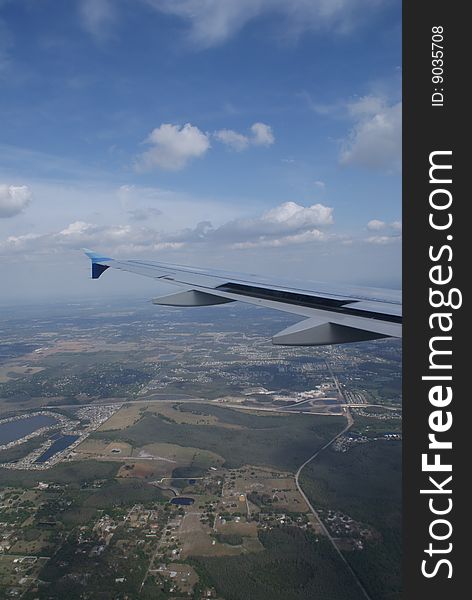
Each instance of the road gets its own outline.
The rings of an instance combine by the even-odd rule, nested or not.
[[[305,466],[312,462],[322,452],[332,445],[336,440],[350,429],[354,423],[350,410],[347,405],[344,409],[347,423],[343,430],[337,434],[322,447],[319,449],[300,466],[295,475],[295,482],[298,490],[301,495],[320,526],[323,532],[332,545],[335,551],[347,569],[349,571],[366,600],[372,600],[356,574],[336,544],[333,538],[303,490],[299,481],[301,473]],[[336,377],[327,363],[330,372],[334,380],[340,394],[344,399],[344,394],[340,385]]]
[[[299,406],[313,401],[318,402],[322,405],[324,399],[310,399],[304,400],[295,404],[285,405],[278,407],[273,406],[271,407],[264,406],[246,405],[239,403],[222,402],[200,398],[189,398],[180,402],[200,404],[209,404],[229,408],[245,410],[291,413]],[[162,405],[179,402],[175,400],[130,399],[128,400],[121,400],[120,403],[97,403],[81,404],[80,408],[88,406],[98,406],[102,407],[130,404],[158,404]],[[344,402],[334,405],[329,405],[330,407],[343,408],[348,407],[355,408],[376,407],[391,411],[399,411],[402,407],[392,407],[381,404],[371,403],[349,403],[345,398]],[[50,410],[64,408],[78,408],[77,404],[70,403],[61,405],[45,405],[38,408],[38,412],[45,410]],[[325,412],[301,411],[297,411],[304,414],[324,414],[332,417],[332,413]],[[344,399],[344,395],[341,389],[341,395]],[[332,400],[332,398],[327,398],[327,400]]]

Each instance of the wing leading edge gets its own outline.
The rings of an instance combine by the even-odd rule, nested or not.
[[[154,299],[153,303],[162,305],[183,307],[216,305],[235,301],[240,301],[300,315],[306,318],[272,337],[273,344],[286,345],[323,345],[370,340],[388,337],[402,337],[402,316],[401,295],[398,291],[363,288],[348,290],[320,283],[308,283],[279,285],[267,279],[252,275],[230,274],[214,270],[209,270],[142,260],[116,260],[89,250],[84,250],[92,264],[92,279],[98,279],[109,267],[149,277],[182,287],[183,291]]]

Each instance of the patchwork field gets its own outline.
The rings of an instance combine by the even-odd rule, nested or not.
[[[290,512],[306,512],[308,507],[296,487],[294,476],[289,474],[255,467],[238,469],[235,476],[227,480],[223,489],[222,502],[230,508],[237,502],[237,509],[233,508],[233,512],[248,508],[249,512],[265,507],[271,507],[275,510],[280,511],[284,510]]]
[[[112,442],[108,443],[102,440],[88,438],[74,449],[78,458],[92,458],[96,459],[100,457],[106,457],[125,458],[131,456],[133,447],[125,442]]]
[[[144,409],[143,405],[139,403],[134,404],[126,404],[113,414],[113,416],[104,423],[97,431],[121,430],[131,426],[139,421],[142,416]]]
[[[246,411],[240,411],[211,404],[182,403],[179,408],[184,414],[199,419],[210,417],[218,419],[217,423],[210,424],[178,423],[158,414],[132,406],[125,408],[123,413],[113,417],[104,425],[108,428],[92,434],[91,438],[109,442],[126,442],[136,449],[146,447],[156,441],[174,444],[184,447],[197,448],[223,457],[227,468],[236,468],[248,464],[288,469],[295,469],[318,448],[342,429],[345,420],[341,417],[322,417],[314,415],[298,415],[256,414]],[[117,429],[118,423],[122,423],[121,429]]]
[[[163,404],[154,403],[146,406],[146,413],[157,415],[165,420],[167,419],[171,422],[179,424],[206,425],[212,425],[221,424],[221,426],[228,426],[229,424],[221,421],[213,415],[207,415],[199,413],[197,407],[195,413],[179,410],[180,404],[161,403]]]
[[[213,535],[213,530],[207,525],[201,522],[201,512],[190,511],[185,514],[178,530],[179,539],[182,539],[182,550],[181,554],[182,558],[187,558],[193,556],[235,556],[247,552],[252,552],[263,549],[257,538],[257,533],[253,529],[245,531],[248,535],[242,538],[242,543],[237,545],[233,545],[219,541],[217,535]],[[238,535],[242,535],[238,530]]]

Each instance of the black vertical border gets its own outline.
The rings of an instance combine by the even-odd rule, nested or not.
[[[404,551],[403,572],[405,599],[451,600],[469,596],[470,587],[466,573],[472,570],[472,524],[472,498],[466,483],[472,483],[472,469],[470,463],[472,443],[472,401],[471,397],[472,365],[470,346],[472,342],[471,318],[467,318],[468,300],[466,290],[472,255],[469,243],[472,238],[468,216],[472,203],[471,192],[466,187],[466,179],[472,171],[468,136],[471,129],[467,88],[471,87],[470,45],[472,26],[465,13],[467,4],[434,0],[419,2],[403,2],[403,220],[404,226],[403,269],[404,331],[403,345],[404,431],[403,486]],[[453,450],[449,451],[453,466],[452,494],[453,510],[448,516],[453,526],[451,554],[441,555],[451,560],[453,567],[452,579],[447,578],[447,568],[441,568],[435,577],[428,579],[421,574],[421,564],[430,541],[428,528],[434,517],[429,511],[427,498],[418,491],[427,486],[428,478],[421,470],[421,454],[427,451],[429,427],[428,418],[432,408],[428,401],[430,383],[420,380],[426,374],[429,358],[428,342],[432,333],[427,320],[431,310],[428,299],[430,262],[428,256],[429,245],[438,247],[445,243],[446,233],[432,230],[429,225],[429,195],[433,188],[429,181],[429,154],[438,150],[452,150],[452,162],[453,224],[451,229],[453,256],[453,286],[462,289],[464,302],[462,308],[453,311],[453,371],[452,431],[442,435],[453,442]],[[435,86],[432,81],[432,29],[435,25],[444,27],[444,84]],[[444,92],[444,107],[433,107],[430,100],[435,87],[442,87]]]

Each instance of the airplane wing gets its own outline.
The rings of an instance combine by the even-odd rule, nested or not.
[[[304,319],[276,334],[272,339],[273,344],[311,346],[361,341],[389,337],[402,337],[402,315],[401,292],[393,290],[382,290],[370,288],[346,289],[321,283],[310,282],[283,284],[276,284],[270,280],[252,275],[230,274],[215,270],[209,270],[142,260],[119,260],[110,258],[85,249],[86,254],[92,261],[92,279],[97,279],[109,268],[127,271],[179,286],[184,289],[177,293],[154,299],[153,303],[162,305],[183,307],[206,306],[239,301],[300,315]]]

